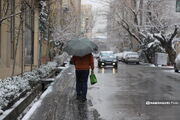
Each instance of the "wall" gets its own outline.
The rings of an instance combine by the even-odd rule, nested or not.
[[[20,44],[22,43],[22,36],[19,36],[19,39],[17,39],[17,35],[15,35],[15,32],[18,33],[19,31],[18,27],[19,29],[20,20],[19,15],[14,16],[16,17],[9,17],[9,18],[2,21],[1,24],[1,44],[0,48],[1,50],[0,67],[0,78],[3,78],[11,75],[13,67],[14,60],[13,51],[14,53],[13,47],[16,48],[16,44],[18,40],[17,52],[16,56],[15,69],[15,73],[13,74],[19,74],[21,70],[21,48]],[[13,9],[10,5],[6,15],[3,11],[1,11],[1,16],[3,18],[8,16],[12,14],[13,14],[11,10],[13,10]],[[2,10],[2,7],[5,6],[4,2],[5,1],[1,0],[1,10]],[[18,6],[19,1],[17,0],[16,0],[13,7]],[[19,12],[19,8],[15,9],[14,7],[15,10],[14,13],[17,12]],[[15,29],[12,29],[12,26],[9,25],[13,25],[13,27]],[[12,3],[13,2],[9,2],[11,6]],[[9,24],[11,23],[12,20],[13,22],[13,24]],[[20,31],[20,34],[22,34],[22,31]],[[13,32],[11,32],[13,30],[15,31]]]
[[[9,21],[14,17],[9,17],[8,20],[4,20],[1,24],[1,37],[0,35],[1,41],[0,48],[1,53],[0,64],[0,79],[2,79],[4,78],[12,75],[14,60],[15,57],[15,64],[14,75],[17,75],[22,73],[25,71],[30,71],[31,69],[31,67],[30,67],[24,63],[24,56],[25,52],[24,48],[25,40],[27,34],[24,34],[27,32],[25,28],[25,12],[22,12],[22,14],[23,18],[21,22],[20,18],[20,14],[15,15],[14,20],[11,25]],[[38,36],[39,30],[38,32],[39,27],[37,25],[38,25],[38,16],[37,12],[39,12],[39,10],[37,9],[31,14],[32,16],[35,12],[35,18],[36,19],[32,19],[32,26],[34,22],[36,24],[36,26],[32,27],[33,31],[34,31],[35,35],[31,35],[33,36],[32,41],[34,41],[34,46],[33,51],[36,51],[36,53],[34,53],[34,58],[33,62],[36,66],[38,63],[37,64],[38,58],[37,60],[38,52],[38,46],[39,34]],[[19,13],[21,8],[21,0],[15,0],[14,9],[10,8],[9,9],[6,15],[1,11],[1,18],[3,17],[7,17],[15,13]],[[40,2],[37,0],[38,1],[32,0],[27,0],[27,4],[28,2],[30,4],[32,8],[34,8],[35,2]],[[5,0],[0,0],[1,2],[1,10],[4,5],[3,2]],[[17,47],[16,57],[15,55],[15,51]],[[9,1],[10,3],[11,5],[13,1]],[[36,8],[38,4],[39,3],[36,3]],[[9,10],[13,9],[13,12]],[[14,28],[14,29],[12,28],[13,26]],[[15,30],[14,31],[14,32],[11,31]],[[12,39],[11,37],[12,34]],[[13,55],[14,53],[14,57]]]
[[[94,21],[93,16],[92,9],[92,5],[90,5],[86,4],[85,6],[85,4],[81,6],[81,32],[83,32],[85,37],[86,37],[90,39],[92,38],[92,28],[94,23],[92,22],[94,22],[93,19]]]

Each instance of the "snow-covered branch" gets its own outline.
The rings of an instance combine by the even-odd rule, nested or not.
[[[177,34],[178,28],[175,24],[175,28],[174,31],[171,36],[169,40],[170,43],[172,43],[172,41]]]

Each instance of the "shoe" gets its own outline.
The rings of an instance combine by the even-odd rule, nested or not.
[[[76,98],[77,100],[81,100],[81,96],[77,96]]]
[[[87,98],[86,97],[82,97],[81,100],[83,102],[87,101]]]

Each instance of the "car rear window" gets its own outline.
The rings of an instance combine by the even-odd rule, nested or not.
[[[107,57],[115,55],[112,53],[101,53],[102,56],[106,57],[107,55]]]
[[[140,56],[136,53],[129,53],[125,56],[133,57],[137,57]]]

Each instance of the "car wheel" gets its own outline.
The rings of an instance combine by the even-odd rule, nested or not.
[[[115,66],[113,66],[116,70],[118,67],[117,63]]]
[[[98,62],[98,68],[101,68],[101,63]]]
[[[139,64],[139,62],[136,62],[136,64]]]
[[[178,72],[178,69],[176,67],[176,62],[174,65],[174,71],[177,72]]]
[[[178,72],[177,68],[176,70],[175,68],[175,72]]]

